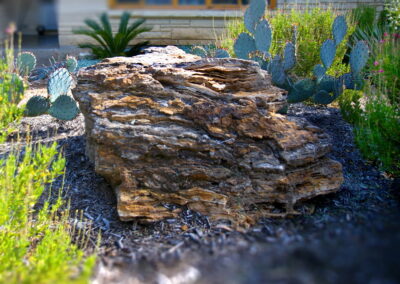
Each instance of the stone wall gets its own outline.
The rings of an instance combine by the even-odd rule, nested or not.
[[[149,39],[153,45],[167,45],[208,44],[214,42],[217,35],[221,33],[227,20],[243,15],[243,11],[237,10],[143,10],[138,9],[130,11],[134,18],[144,18],[147,20],[146,24],[153,27],[152,31],[142,35],[139,39]],[[72,29],[83,25],[84,18],[96,18],[101,12],[108,12],[112,19],[113,25],[116,26],[119,21],[119,17],[123,11],[116,9],[110,9],[107,0],[59,0],[59,24],[60,46],[76,45],[88,40],[88,38],[71,34]],[[375,5],[380,9],[383,5],[384,0],[336,0],[332,1],[322,0],[277,0],[277,5],[278,9],[288,10],[295,7],[299,8],[312,7],[319,5],[326,7],[332,5],[339,10],[345,10],[353,8],[361,4]]]
[[[329,7],[333,7],[339,11],[344,11],[349,10],[355,8],[360,5],[367,5],[376,6],[378,10],[382,10],[385,0],[277,0],[277,9],[289,10],[293,8],[300,9],[304,9],[308,7],[311,8],[318,6],[325,8]]]

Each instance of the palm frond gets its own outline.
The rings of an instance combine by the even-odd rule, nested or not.
[[[92,44],[82,44],[79,46],[92,49],[93,54],[100,58],[125,55],[126,56],[132,56],[138,54],[143,46],[148,45],[148,41],[141,42],[133,46],[128,50],[126,50],[130,42],[137,36],[142,33],[150,31],[150,27],[139,27],[146,21],[143,19],[138,19],[129,26],[129,21],[131,16],[128,12],[124,12],[121,17],[118,32],[114,35],[112,31],[112,27],[108,16],[104,12],[100,17],[100,22],[88,19],[83,22],[90,28],[88,29],[78,29],[73,31],[74,34],[78,34],[88,36],[94,39],[100,46]]]
[[[126,12],[124,12],[121,17],[121,19],[118,32],[122,34],[125,34],[127,32],[129,20],[131,16],[130,13]]]
[[[74,34],[85,35],[90,37],[97,41],[100,45],[110,53],[111,53],[111,51],[108,47],[107,42],[104,41],[99,35],[99,33],[94,32],[96,31],[92,31],[85,29],[76,29],[78,30],[73,30],[73,32]]]

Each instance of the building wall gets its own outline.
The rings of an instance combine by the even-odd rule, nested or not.
[[[176,45],[199,44],[208,44],[214,42],[217,35],[222,33],[226,20],[243,15],[243,11],[237,10],[214,11],[206,10],[141,10],[137,9],[131,11],[133,18],[146,18],[146,25],[153,27],[152,31],[141,35],[138,40],[146,39],[150,40],[152,45],[164,45],[171,44]],[[107,0],[58,0],[59,28],[60,46],[67,46],[89,41],[89,38],[72,34],[72,29],[84,26],[83,21],[88,18],[96,19],[101,12],[107,12],[110,16],[113,26],[117,26],[122,10],[114,10],[109,8]],[[288,10],[295,7],[299,8],[312,7],[319,5],[322,7],[327,7],[333,3],[334,7],[339,10],[344,10],[353,8],[360,4],[377,5],[379,8],[383,6],[383,0],[318,0],[277,0],[277,5],[278,9]]]
[[[146,18],[145,26],[151,26],[152,30],[139,36],[138,40],[148,39],[154,45],[163,45],[172,44],[176,45],[197,44],[203,44],[212,43],[215,39],[215,34],[220,34],[223,30],[225,20],[234,17],[241,15],[242,11],[234,11],[230,10],[226,11],[194,10],[131,10],[132,18]],[[77,36],[72,33],[73,29],[84,26],[83,20],[87,18],[97,19],[99,14],[106,11],[109,15],[114,28],[117,27],[122,10],[118,10],[108,9],[107,0],[86,0],[83,5],[81,0],[59,0],[59,25],[60,45],[75,45],[84,41],[89,41],[88,37]]]
[[[39,5],[39,0],[4,0],[0,2],[0,37],[3,38],[4,36],[3,32],[9,23],[13,22],[17,24],[18,30],[24,34],[36,34],[36,27],[40,24]]]
[[[284,10],[289,10],[293,8],[301,9],[317,7],[318,6],[324,8],[332,7],[339,11],[344,11],[349,10],[355,8],[360,5],[368,5],[377,7],[378,10],[381,10],[383,8],[385,0],[277,0],[277,8]]]

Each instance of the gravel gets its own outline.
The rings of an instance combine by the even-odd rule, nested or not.
[[[400,253],[400,214],[398,190],[392,181],[370,163],[364,161],[353,143],[352,127],[342,119],[338,109],[295,104],[290,107],[289,115],[304,117],[330,135],[333,146],[331,158],[342,162],[345,180],[340,193],[314,198],[303,205],[308,214],[288,219],[262,219],[247,232],[234,231],[225,223],[211,224],[207,218],[189,210],[184,210],[179,220],[171,219],[149,225],[143,225],[136,222],[122,222],[118,220],[115,197],[111,189],[102,177],[98,176],[85,155],[84,125],[82,115],[70,122],[60,122],[47,115],[35,118],[23,118],[21,132],[29,125],[34,134],[34,140],[48,142],[57,141],[64,152],[67,161],[63,197],[71,200],[71,212],[82,209],[85,217],[81,220],[71,215],[71,221],[86,229],[91,241],[89,247],[85,248],[90,253],[93,249],[97,235],[101,231],[101,244],[98,249],[99,259],[93,283],[364,283],[400,283],[400,271],[397,266]],[[10,144],[0,146],[0,152],[8,151]],[[55,182],[56,188],[61,188],[62,178]]]

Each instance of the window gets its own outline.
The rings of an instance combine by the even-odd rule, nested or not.
[[[242,8],[249,3],[249,0],[109,0],[110,6],[112,8],[118,8],[125,9],[134,8],[155,9],[160,8],[183,9],[194,9],[198,8],[205,9],[203,8],[212,9],[235,9]],[[276,0],[267,0],[269,9],[274,9],[276,6]]]

